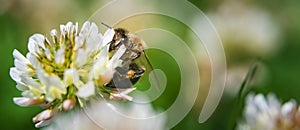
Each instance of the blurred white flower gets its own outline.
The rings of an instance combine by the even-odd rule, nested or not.
[[[278,100],[274,94],[269,94],[266,98],[261,94],[253,95],[255,94],[250,94],[247,96],[245,109],[244,111],[244,115],[245,121],[241,121],[238,125],[237,129],[240,130],[299,130],[300,128],[300,108],[299,108],[294,100],[291,100],[287,102],[282,105]]]
[[[161,130],[166,129],[165,127],[166,119],[166,115],[159,113],[154,111],[149,103],[143,103],[127,102],[130,103],[125,105],[114,102],[110,102],[100,101],[98,102],[92,102],[90,106],[83,110],[77,110],[67,113],[63,113],[63,115],[59,115],[52,124],[45,128],[45,130],[56,130],[60,129],[81,130],[101,130],[105,129],[112,130],[117,130],[121,129],[128,130]]]
[[[74,24],[69,22],[65,25],[60,25],[60,36],[55,29],[50,31],[50,39],[41,34],[34,34],[29,38],[28,47],[29,52],[28,52],[25,58],[19,51],[15,50],[13,52],[15,67],[10,68],[10,76],[16,81],[18,90],[22,91],[22,97],[18,97],[13,99],[15,103],[21,106],[40,105],[47,109],[49,111],[56,112],[56,109],[60,111],[65,110],[65,111],[70,110],[78,103],[83,108],[86,101],[88,101],[97,95],[102,95],[104,94],[116,97],[117,89],[104,88],[104,84],[108,83],[112,78],[116,67],[120,66],[122,62],[120,58],[124,53],[126,49],[123,44],[111,57],[108,53],[109,42],[111,41],[114,35],[114,29],[108,29],[104,35],[98,32],[98,28],[95,23],[85,22],[79,33],[78,28],[78,23]],[[48,118],[38,118],[33,122],[40,122],[35,126],[43,126],[49,123],[51,116]],[[131,88],[128,93],[124,94],[120,91],[121,99],[132,99],[127,94],[133,90]],[[45,115],[42,111],[37,117],[41,117],[39,115]],[[110,98],[114,100],[118,98]]]
[[[215,8],[207,12],[206,13],[212,23],[215,27],[217,32],[219,35],[223,45],[225,52],[228,71],[227,76],[227,82],[224,93],[230,96],[234,95],[238,92],[239,88],[248,69],[248,67],[253,58],[260,58],[265,59],[274,56],[280,48],[281,38],[281,28],[279,24],[272,17],[271,13],[266,10],[255,5],[255,3],[247,1],[231,0],[229,1],[223,1]],[[215,42],[217,40],[213,32],[209,31],[207,25],[203,23],[201,19],[194,19],[193,24],[195,26],[202,29],[205,34],[204,39]],[[203,70],[208,70],[211,62],[202,62],[211,56],[202,55],[207,51],[203,50],[203,45],[199,44],[195,44],[198,50],[194,50],[199,57],[199,62]],[[268,70],[260,66],[255,76],[255,85],[265,82],[268,77]],[[197,39],[193,38],[194,41],[200,41]],[[211,79],[207,79],[209,83]],[[207,73],[203,75],[210,75]],[[219,52],[214,52],[217,54]]]
[[[269,13],[261,8],[257,6],[241,1],[234,0],[232,1],[226,1],[219,6],[216,11],[212,12],[208,14],[214,25],[215,25],[218,32],[226,50],[227,51],[242,53],[245,53],[249,55],[256,56],[262,56],[264,57],[273,55],[279,47],[280,39],[280,28],[278,24],[274,21]]]

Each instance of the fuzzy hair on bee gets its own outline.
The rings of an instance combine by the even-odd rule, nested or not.
[[[109,44],[109,51],[112,55],[118,50],[121,45],[125,45],[126,49],[125,53],[122,55],[120,59],[122,60],[122,65],[116,68],[116,72],[113,74],[113,78],[109,83],[105,84],[105,87],[114,88],[118,88],[123,89],[130,88],[136,83],[137,83],[144,73],[145,73],[146,69],[137,62],[138,59],[140,59],[142,55],[146,60],[147,64],[149,65],[151,70],[153,70],[153,67],[150,62],[148,57],[144,51],[145,43],[140,37],[122,28],[117,28],[113,30],[115,31],[115,33],[111,42],[107,43]],[[102,24],[104,25],[108,27],[109,28],[113,28],[103,23]],[[158,81],[155,75],[155,80]]]

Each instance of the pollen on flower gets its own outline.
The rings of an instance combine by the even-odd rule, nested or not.
[[[109,42],[112,40],[115,33],[114,29],[110,28],[103,35],[98,32],[97,24],[86,21],[79,32],[78,27],[78,23],[74,24],[70,21],[65,25],[60,25],[60,32],[53,28],[50,32],[49,37],[39,34],[35,34],[30,37],[28,41],[28,48],[29,52],[24,56],[17,50],[13,51],[14,62],[15,66],[10,69],[10,76],[17,84],[16,86],[18,90],[22,91],[22,97],[14,98],[14,102],[18,105],[23,106],[39,105],[46,109],[34,118],[34,122],[38,122],[35,126],[41,127],[50,123],[56,112],[72,110],[77,104],[81,107],[85,107],[84,102],[95,99],[97,95],[108,94],[116,98],[110,98],[113,99],[132,100],[132,98],[126,94],[134,90],[123,92],[118,92],[118,90],[104,87],[105,84],[111,81],[116,67],[121,66],[122,60],[119,58],[125,53],[126,49],[125,45],[120,46],[114,55],[110,56],[109,51]]]

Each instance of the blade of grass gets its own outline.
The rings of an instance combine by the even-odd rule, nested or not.
[[[252,81],[254,77],[258,67],[259,60],[257,60],[253,62],[249,69],[245,78],[242,83],[238,92],[238,94],[236,98],[235,97],[234,106],[232,112],[231,117],[229,121],[230,121],[228,126],[228,130],[232,130],[235,129],[237,120],[239,115],[240,115],[243,104],[242,103],[244,99],[247,92],[244,92],[247,90],[245,90],[248,86],[250,81]]]

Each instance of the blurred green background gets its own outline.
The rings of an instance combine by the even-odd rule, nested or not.
[[[235,0],[188,0],[204,12],[210,19],[215,26],[220,35],[226,53],[228,73],[227,84],[222,98],[218,107],[210,119],[206,122],[202,124],[198,124],[198,117],[204,100],[206,96],[210,78],[209,65],[207,57],[197,57],[199,61],[199,68],[202,79],[201,88],[198,99],[193,108],[189,113],[174,129],[202,129],[206,130],[227,129],[229,125],[241,118],[231,120],[234,107],[234,103],[238,88],[244,77],[251,63],[255,59],[260,58],[262,61],[254,82],[249,89],[255,92],[269,93],[274,92],[282,101],[286,101],[292,98],[299,102],[300,98],[300,84],[298,75],[300,74],[300,7],[300,1],[296,0],[275,1],[267,0],[254,1],[248,0],[243,1]],[[27,53],[27,41],[30,36],[35,33],[49,34],[50,29],[54,28],[58,29],[60,24],[64,24],[70,21],[74,22],[78,21],[80,28],[84,21],[88,19],[97,9],[110,1],[106,0],[92,0],[88,1],[78,0],[67,0],[63,1],[57,0],[48,1],[44,0],[0,0],[0,52],[1,56],[0,79],[0,123],[1,129],[13,130],[14,129],[35,129],[31,119],[37,113],[42,110],[37,107],[19,107],[13,103],[12,98],[22,94],[15,87],[15,82],[9,77],[9,68],[13,66],[13,58],[12,53],[14,49],[18,49],[23,55]],[[186,41],[194,51],[193,38],[189,35],[190,31],[185,25],[173,19],[163,16],[144,16],[153,22],[153,26],[166,28]],[[154,66],[160,68],[165,71],[169,81],[178,81],[178,66],[172,63],[168,68],[158,63],[160,63],[171,57],[155,50],[149,53],[149,57],[154,61]],[[168,82],[166,91],[158,101],[154,102],[154,106],[158,105],[166,109],[174,100],[178,93],[179,87],[178,82]],[[132,20],[118,26],[125,26],[131,30],[135,30],[136,23]],[[196,49],[195,56],[198,53]]]

